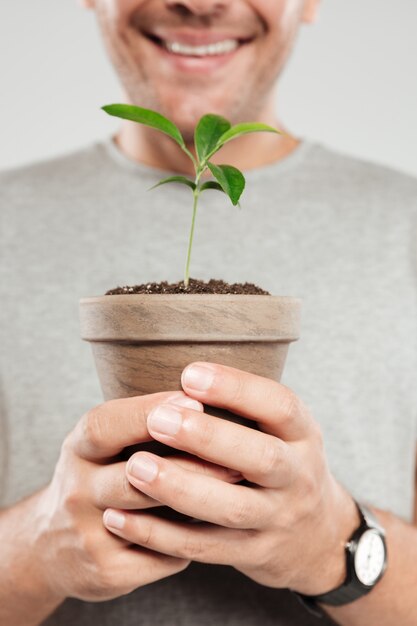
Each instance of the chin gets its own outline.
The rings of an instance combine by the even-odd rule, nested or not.
[[[130,102],[139,106],[156,110],[169,119],[179,128],[187,144],[193,143],[195,126],[203,115],[211,113],[223,116],[232,123],[248,120],[248,111],[243,112],[241,98],[232,98],[226,99],[223,92],[217,93],[212,89],[196,88],[192,89],[179,87],[172,89],[158,81],[147,85],[147,89],[137,87],[138,83],[126,89]]]
[[[202,116],[208,113],[220,115],[232,121],[235,116],[231,103],[220,102],[212,98],[205,98],[200,95],[196,98],[189,94],[183,93],[179,98],[177,94],[173,99],[163,98],[160,99],[160,106],[158,110],[164,115],[170,119],[177,125],[187,142],[192,141],[195,127]]]

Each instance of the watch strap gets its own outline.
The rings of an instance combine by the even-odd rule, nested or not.
[[[305,596],[315,604],[320,603],[333,606],[338,606],[350,603],[369,593],[373,587],[366,588],[357,586],[345,581],[341,586],[327,593],[314,596]]]
[[[324,615],[317,604],[321,603],[333,606],[338,606],[350,603],[369,593],[373,589],[373,585],[368,587],[364,585],[357,579],[352,570],[351,561],[350,548],[352,540],[363,532],[370,529],[376,529],[383,537],[386,533],[369,508],[355,501],[356,506],[360,517],[360,524],[346,544],[345,554],[346,560],[346,577],[343,583],[338,587],[326,593],[312,596],[301,594],[296,594],[303,605],[312,613],[318,616]]]

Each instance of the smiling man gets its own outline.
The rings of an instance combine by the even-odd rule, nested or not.
[[[183,189],[161,189],[151,197],[146,191],[166,172],[188,172],[188,161],[170,138],[125,121],[115,137],[68,155],[1,174],[1,394],[0,624],[19,626],[116,625],[207,626],[212,624],[294,626],[338,623],[344,626],[414,626],[417,622],[416,412],[417,402],[416,253],[417,181],[391,170],[343,156],[289,134],[248,135],[225,146],[218,157],[245,170],[248,183],[241,211],[231,210],[219,193],[204,198],[195,240],[194,275],[255,282],[271,291],[303,298],[303,325],[301,342],[291,348],[284,385],[215,363],[195,362],[183,370],[181,390],[102,403],[88,348],[80,342],[76,307],[79,297],[104,291],[118,283],[178,278],[190,220]],[[107,51],[123,86],[126,102],[158,110],[178,124],[191,149],[194,123],[206,112],[221,114],[233,121],[259,121],[282,127],[276,115],[276,83],[302,24],[315,22],[319,0],[83,0],[95,12]],[[122,449],[155,439],[179,451],[166,458],[142,451],[123,461]],[[209,405],[225,408],[254,422],[258,430],[219,419],[203,410]],[[163,505],[202,521],[196,523],[168,520],[152,510]]]
[[[234,121],[261,120],[266,123],[276,124],[275,94],[272,88],[289,54],[301,22],[314,20],[318,1],[274,2],[261,1],[251,2],[168,2],[156,0],[149,2],[94,2],[86,0],[86,4],[95,8],[101,31],[110,57],[124,88],[128,101],[163,112],[179,126],[188,142],[192,143],[194,126],[200,117],[208,111],[220,114]],[[156,143],[153,131],[126,124],[118,135],[117,141],[124,154],[149,165],[167,169],[187,170],[189,164],[172,143],[161,136]],[[224,160],[233,158],[236,165],[245,168],[253,168],[266,163],[273,162],[291,152],[298,144],[295,138],[285,136],[279,140],[269,137],[250,137],[243,140],[238,148],[225,148],[221,155]]]

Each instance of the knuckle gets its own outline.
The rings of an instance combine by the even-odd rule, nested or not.
[[[271,537],[260,534],[254,538],[254,544],[252,552],[249,556],[253,556],[253,552],[256,556],[256,562],[259,569],[266,573],[270,570],[272,561],[276,566],[276,551],[272,549],[275,546],[271,545]],[[252,560],[252,566],[254,561]]]
[[[84,494],[82,490],[73,486],[68,489],[62,496],[62,500],[61,501],[63,508],[72,520],[79,518],[85,506],[85,498]]]
[[[275,473],[282,460],[282,451],[278,443],[278,440],[274,441],[268,438],[265,442],[261,453],[258,470],[261,476],[268,477],[271,473]]]
[[[198,503],[199,508],[202,509],[207,509],[207,506],[210,506],[210,502],[212,501],[214,495],[212,487],[211,489],[205,489],[201,490],[196,499],[196,503]]]
[[[206,554],[206,545],[201,539],[197,539],[188,533],[184,543],[183,547],[181,551],[181,556],[192,561],[197,560],[204,559],[204,555]]]
[[[300,517],[304,517],[301,513],[301,508],[304,504],[297,500],[297,504],[292,505],[284,507],[280,510],[279,515],[279,519],[278,524],[280,528],[284,533],[288,533],[289,530],[296,528],[298,523],[299,523]],[[301,500],[301,498],[298,499]]]
[[[121,477],[120,492],[121,500],[127,505],[133,503],[137,501],[139,496],[143,499],[144,494],[142,494],[132,486],[125,472]]]
[[[155,529],[154,525],[150,522],[146,522],[142,519],[141,529],[141,533],[140,542],[142,546],[147,547],[151,547],[154,545],[155,537]]]
[[[294,416],[299,414],[301,410],[301,402],[297,395],[293,391],[287,387],[281,385],[280,404],[280,421],[284,427],[292,422],[294,418]]]
[[[239,405],[245,398],[245,386],[243,378],[237,373],[233,381],[233,387],[231,391],[230,398],[233,404]]]
[[[210,419],[204,419],[201,424],[199,428],[200,432],[200,443],[205,449],[211,447],[214,441],[215,435],[215,424],[214,420]]]
[[[238,532],[241,539],[236,545],[233,551],[233,562],[240,567],[250,570],[254,568],[254,563],[258,568],[259,557],[262,557],[262,543],[260,543],[262,536],[257,529],[242,529]],[[242,544],[245,546],[244,550],[240,549]]]
[[[101,593],[103,593],[106,595],[110,594],[117,589],[117,583],[115,574],[113,568],[108,568],[104,564],[97,567],[96,580],[96,584]]]
[[[243,498],[239,498],[234,501],[224,513],[223,525],[227,527],[241,527],[243,528],[253,521],[254,514],[253,509]]]
[[[300,503],[303,516],[308,514],[318,506],[322,496],[322,488],[321,484],[322,482],[317,475],[313,472],[304,471],[302,477],[303,487],[302,491],[303,493],[302,502]]]
[[[313,503],[313,508],[315,508],[321,498],[321,490],[318,482],[315,476],[311,476],[310,474],[305,477],[305,487],[306,501]]]
[[[100,559],[100,552],[98,549],[98,543],[97,534],[94,532],[89,532],[84,530],[79,532],[79,539],[80,545],[84,554],[84,561],[87,563],[92,574],[99,575],[102,569],[106,569]]]
[[[170,498],[172,498],[173,502],[181,502],[185,496],[187,491],[187,484],[182,477],[182,475],[177,475],[173,472],[170,476],[169,489],[170,494]]]
[[[115,582],[115,577],[113,572],[107,571],[97,568],[91,568],[87,575],[85,575],[82,585],[83,589],[79,595],[84,599],[91,601],[100,601],[112,598],[120,594],[120,593]]]
[[[74,596],[79,598],[85,601],[95,602],[100,601],[105,599],[95,577],[88,577],[85,575],[81,575],[76,583]]]
[[[82,438],[93,451],[99,448],[103,439],[103,405],[99,405],[94,407],[85,413],[81,421]]]
[[[89,508],[91,503],[91,496],[88,476],[81,477],[77,467],[70,467],[62,466],[55,469],[53,492],[55,502],[54,513],[64,520],[68,531],[72,530],[76,531],[84,516],[87,508]]]

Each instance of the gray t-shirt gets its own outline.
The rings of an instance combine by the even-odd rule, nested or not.
[[[336,477],[358,498],[411,520],[414,488],[417,391],[417,323],[416,280],[417,180],[402,174],[332,152],[307,140],[285,160],[246,173],[247,183],[241,210],[232,207],[224,196],[212,190],[202,197],[197,223],[191,273],[193,277],[255,282],[274,294],[298,296],[303,300],[301,340],[291,346],[283,381],[305,401],[322,427],[330,466]],[[115,285],[167,279],[176,281],[182,278],[191,215],[189,190],[178,185],[147,191],[164,173],[133,162],[122,155],[110,139],[65,156],[0,174],[1,239],[0,246],[1,360],[0,364],[1,506],[8,506],[50,481],[63,438],[86,410],[102,400],[89,345],[79,339],[78,300],[84,296],[101,294]],[[229,567],[195,564],[182,573],[142,588],[122,598],[99,605],[69,599],[46,622],[49,626],[70,624],[190,626],[220,624],[224,626],[285,626],[324,624],[307,614],[289,592],[262,587]]]

